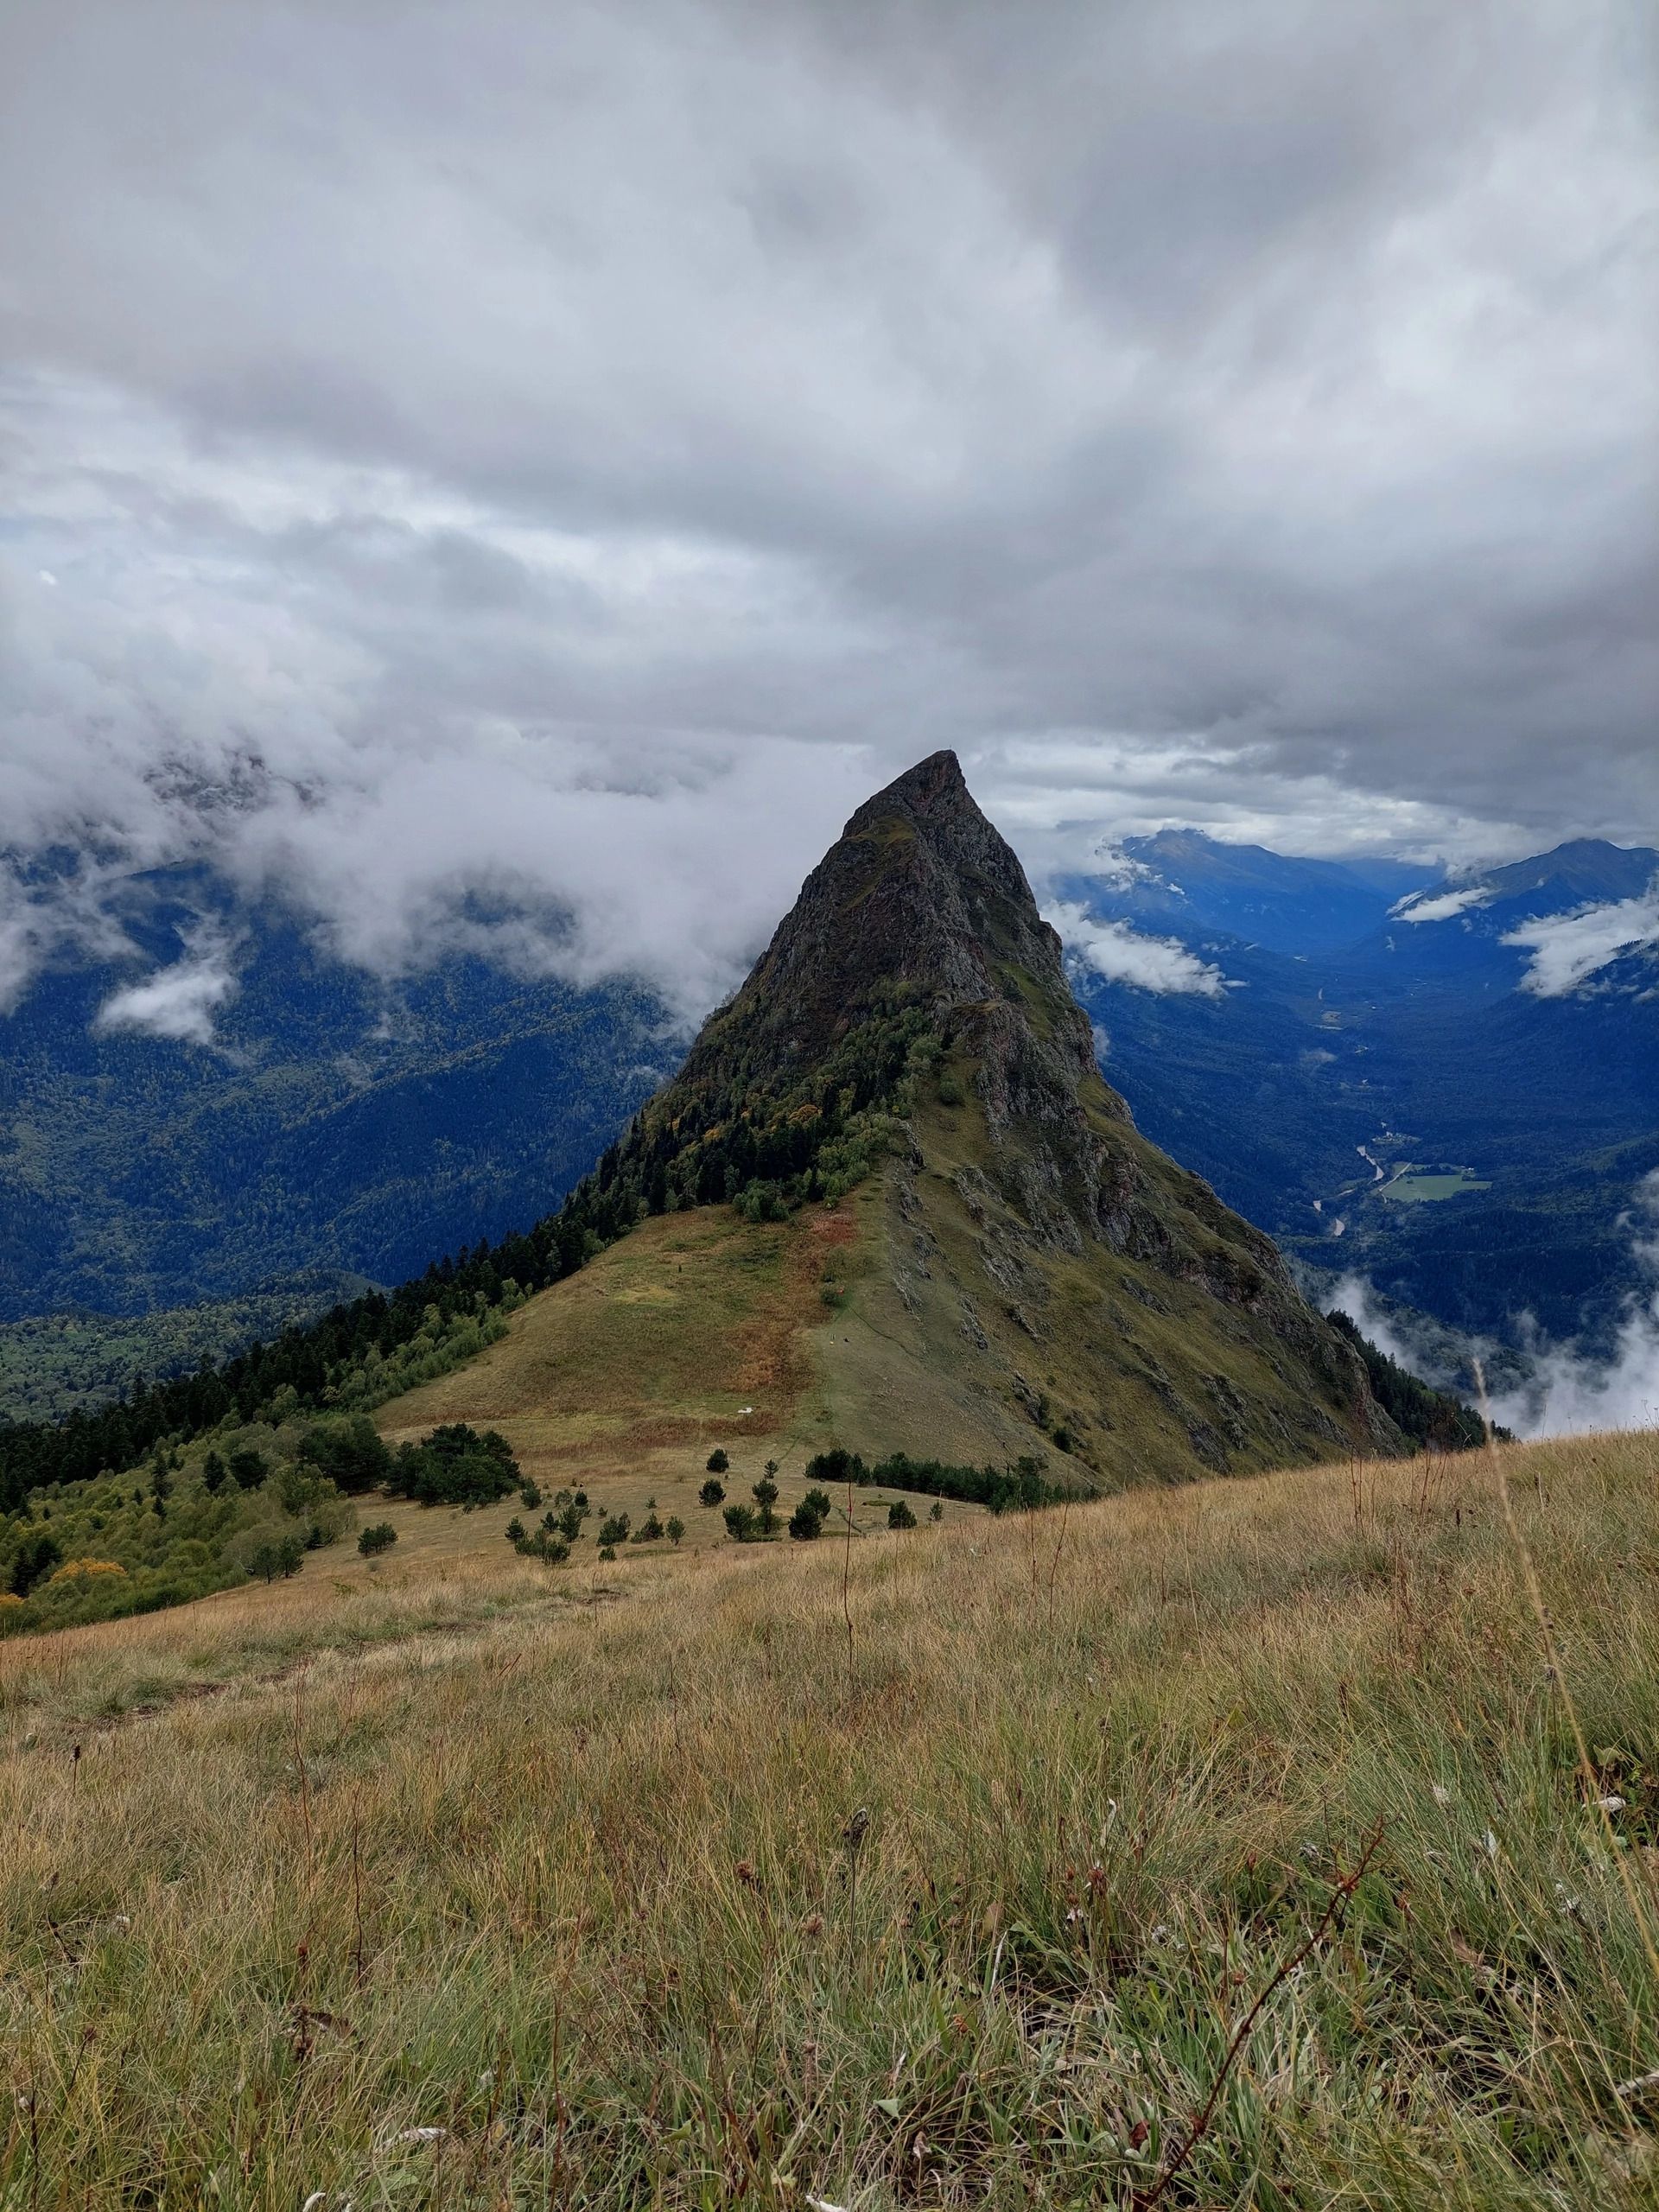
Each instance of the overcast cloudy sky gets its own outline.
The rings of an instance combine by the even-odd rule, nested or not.
[[[72,901],[0,900],[0,963],[18,981],[67,933],[98,938],[101,887],[137,865],[195,852],[301,903],[353,957],[392,968],[445,939],[461,891],[483,884],[527,918],[568,910],[575,971],[639,965],[694,1007],[724,987],[855,802],[909,760],[946,742],[1037,871],[1100,838],[1177,820],[1289,846],[1509,856],[1581,831],[1657,842],[1654,19],[1641,0],[650,0],[590,8],[565,0],[15,2],[0,10],[0,839],[18,861],[55,840],[96,855]]]

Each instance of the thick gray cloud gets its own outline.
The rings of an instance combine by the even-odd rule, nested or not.
[[[1182,0],[574,4],[69,0],[0,19],[3,530],[0,531],[0,842],[83,842],[94,855],[72,903],[0,895],[0,984],[105,926],[97,885],[170,855],[203,855],[312,912],[349,957],[394,968],[452,938],[483,891],[501,951],[585,976],[640,967],[692,1011],[724,987],[861,791],[918,753],[949,742],[1037,870],[1173,818],[1292,846],[1505,855],[1579,832],[1659,838],[1654,604],[1656,163],[1648,17],[1634,2]]]

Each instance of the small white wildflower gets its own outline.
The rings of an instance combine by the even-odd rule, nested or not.
[[[1553,1885],[1561,1910],[1568,1916],[1577,1916],[1581,1910],[1581,1900],[1575,1895],[1568,1891],[1565,1884],[1557,1879]]]
[[[1147,1940],[1152,1943],[1161,1943],[1168,1940],[1170,1932],[1166,1923],[1159,1923],[1150,1930]]]
[[[1435,1802],[1442,1808],[1451,1803],[1451,1792],[1444,1786],[1437,1783],[1431,1785],[1431,1793]]]
[[[1614,1815],[1624,1809],[1626,1802],[1623,1797],[1616,1795],[1607,1795],[1599,1798],[1597,1802],[1598,1808],[1608,1815]]]
[[[1481,1840],[1483,1847],[1490,1859],[1496,1860],[1499,1848],[1498,1842],[1494,1832],[1489,1827],[1484,1833]]]

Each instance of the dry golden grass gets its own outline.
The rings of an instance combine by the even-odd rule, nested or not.
[[[1319,1470],[851,1542],[631,1556],[612,1570],[550,1573],[493,1549],[410,1552],[378,1573],[320,1572],[149,1618],[0,1647],[6,1961],[0,2005],[13,2096],[0,2162],[0,2205],[392,2206],[836,2204],[1612,2207],[1654,2202],[1656,2104],[1618,2086],[1659,2065],[1659,2001],[1637,1914],[1659,1925],[1659,1440],[1592,1439],[1508,1454],[1517,1510],[1611,1815],[1586,1800],[1487,1465],[1466,1459]],[[1227,2047],[1260,1992],[1268,1998],[1230,2066]],[[1218,2082],[1211,2122],[1184,2161],[1183,2143]],[[1340,1904],[1294,1974],[1278,1972]]]
[[[830,1437],[813,1387],[812,1335],[827,1319],[819,1285],[827,1260],[844,1253],[858,1236],[866,1203],[856,1198],[835,1210],[806,1209],[783,1224],[746,1224],[725,1206],[650,1218],[573,1277],[532,1300],[511,1318],[507,1336],[463,1368],[387,1403],[376,1421],[394,1443],[454,1420],[498,1428],[510,1438],[524,1471],[545,1490],[578,1485],[638,1520],[648,1495],[694,1525],[695,1496],[709,1451],[718,1444],[732,1457],[731,1494],[741,1497],[772,1458],[792,1475]]]

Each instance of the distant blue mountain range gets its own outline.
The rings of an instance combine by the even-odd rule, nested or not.
[[[125,1315],[238,1295],[320,1268],[395,1283],[447,1250],[524,1225],[552,1207],[680,1057],[657,1000],[637,986],[577,990],[552,978],[526,979],[462,956],[391,985],[330,959],[280,912],[230,912],[210,884],[182,875],[152,880],[125,930],[144,958],[46,973],[0,1026],[0,1319],[73,1308]]]
[[[1659,1097],[1659,852],[1585,841],[1455,883],[1396,863],[1331,864],[1222,844],[1192,831],[1126,841],[1096,873],[1059,886],[1074,984],[1097,1025],[1107,1068],[1147,1133],[1309,1264],[1333,1274],[1357,1270],[1385,1294],[1458,1328],[1519,1338],[1527,1313],[1553,1334],[1606,1344],[1630,1294],[1652,1286],[1648,1207],[1658,1201]],[[1181,948],[1153,959],[1141,938]]]

